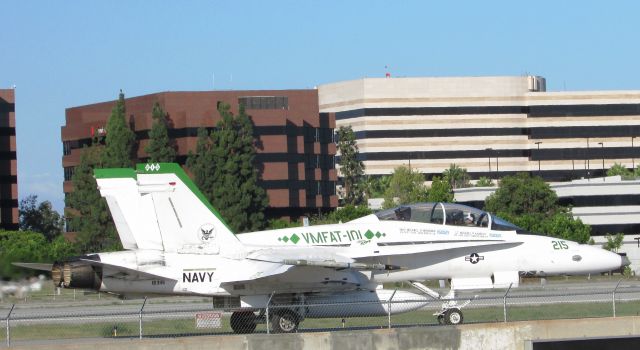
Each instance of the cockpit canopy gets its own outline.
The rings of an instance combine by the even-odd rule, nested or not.
[[[391,220],[416,222],[458,226],[483,227],[503,231],[521,231],[522,229],[515,225],[489,213],[476,208],[459,204],[434,202],[403,205],[375,213],[379,220]]]

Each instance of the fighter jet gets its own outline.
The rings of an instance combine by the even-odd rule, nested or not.
[[[254,332],[256,324],[269,321],[273,332],[294,332],[305,318],[367,316],[380,316],[420,309],[435,299],[442,300],[442,308],[435,315],[440,323],[455,324],[463,322],[462,308],[469,302],[457,303],[454,296],[457,290],[517,287],[521,275],[543,276],[565,274],[583,274],[614,270],[630,263],[625,258],[602,249],[557,238],[522,233],[518,227],[486,212],[462,205],[445,203],[422,203],[401,206],[344,223],[234,234],[219,213],[198,189],[179,165],[171,163],[138,164],[137,169],[96,169],[94,174],[101,194],[106,200],[125,251],[90,254],[53,263],[51,270],[54,284],[68,288],[92,289],[123,295],[191,295],[239,298],[242,308],[232,313],[229,324],[236,333]],[[427,280],[450,280],[451,291],[443,296],[420,282]],[[416,288],[415,292],[383,289],[382,283],[407,281]],[[392,296],[396,300],[410,299],[417,302],[391,306],[388,302]],[[304,307],[313,302],[334,305],[321,308]],[[266,313],[267,305],[295,305],[272,308]],[[341,303],[350,302],[350,307],[339,307]],[[37,268],[42,265],[17,264]]]

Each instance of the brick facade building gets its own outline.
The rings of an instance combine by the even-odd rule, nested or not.
[[[333,141],[333,130],[336,125],[332,115],[319,113],[317,90],[260,90],[250,91],[164,92],[125,99],[127,115],[138,140],[137,155],[140,161],[145,161],[147,156],[144,150],[148,142],[148,136],[152,123],[151,111],[154,103],[158,102],[168,115],[170,122],[169,136],[177,143],[178,163],[185,165],[188,151],[194,151],[197,143],[197,129],[201,127],[214,128],[220,117],[217,108],[219,102],[230,103],[233,114],[237,113],[239,104],[245,105],[246,112],[254,121],[254,132],[258,140],[256,161],[260,177],[259,184],[268,192],[269,206],[266,213],[268,218],[290,217],[295,218],[335,208],[338,203],[335,193],[336,173],[334,162],[336,150]],[[64,192],[68,193],[74,189],[70,181],[75,166],[79,163],[82,147],[91,143],[92,133],[101,133],[116,101],[99,103],[66,109],[66,124],[62,128],[62,138],[64,151],[63,162],[65,177]]]
[[[17,177],[16,139],[15,124],[15,89],[0,89],[0,228],[10,230],[14,230],[18,229],[18,200]]]

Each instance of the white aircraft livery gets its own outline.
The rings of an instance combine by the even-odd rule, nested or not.
[[[232,329],[238,333],[254,332],[256,324],[266,322],[267,314],[273,332],[295,332],[304,318],[325,317],[379,316],[415,310],[423,307],[435,298],[443,301],[442,308],[436,315],[440,323],[455,324],[463,322],[462,307],[469,302],[459,304],[454,301],[456,290],[517,287],[521,275],[537,276],[596,273],[618,269],[629,264],[627,258],[600,248],[542,235],[525,234],[516,226],[481,210],[457,204],[423,203],[400,206],[345,223],[262,231],[235,235],[179,165],[171,163],[138,164],[137,169],[96,169],[94,173],[101,194],[106,200],[125,251],[90,254],[47,265],[41,264],[15,263],[19,266],[51,270],[54,283],[62,287],[90,289],[122,295],[192,295],[239,298],[242,308],[232,313],[230,320]],[[444,297],[419,281],[450,280],[451,291]],[[407,281],[417,288],[415,292],[382,289],[382,283]],[[348,307],[304,308],[309,301],[329,303],[354,302]],[[408,299],[421,301],[391,308],[387,301],[393,295],[396,300]],[[266,313],[266,306],[276,304],[297,306],[272,308]]]

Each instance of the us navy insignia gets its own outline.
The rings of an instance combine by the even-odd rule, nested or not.
[[[484,260],[484,256],[480,256],[480,255],[476,253],[473,253],[468,256],[465,257],[465,261],[468,261],[472,263],[470,264],[477,264],[480,260]]]
[[[199,232],[200,240],[204,242],[208,242],[211,241],[215,239],[215,231],[214,233],[215,228],[213,224],[203,224],[199,229]]]

